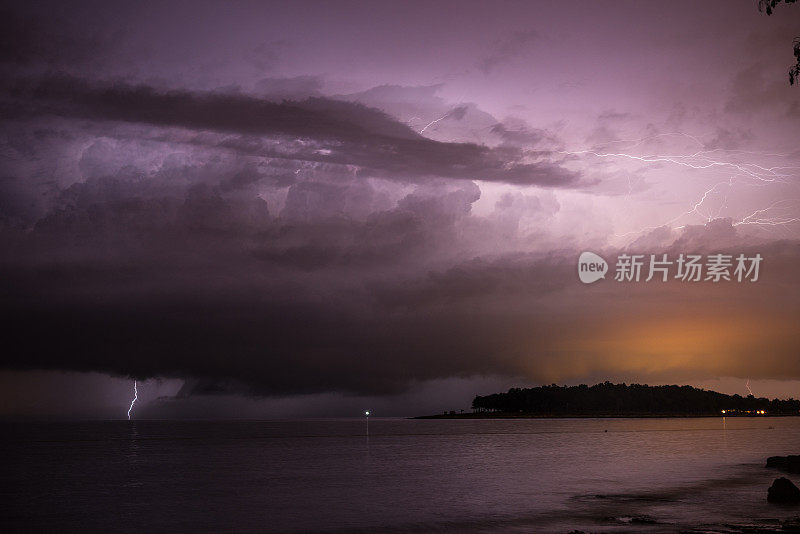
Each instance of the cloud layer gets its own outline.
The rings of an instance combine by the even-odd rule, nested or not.
[[[19,6],[2,18],[0,55],[0,313],[7,345],[0,368],[82,371],[140,378],[165,377],[188,380],[181,396],[228,392],[264,395],[340,394],[387,395],[428,384],[487,376],[536,382],[606,380],[691,382],[726,376],[768,379],[800,378],[796,266],[800,256],[798,238],[796,93],[781,85],[783,62],[777,54],[794,19],[761,27],[756,13],[715,3],[700,14],[676,6],[514,5],[500,10],[465,5],[456,16],[442,8],[365,12],[345,6],[202,8],[188,21],[175,5],[83,7]],[[619,283],[608,280],[584,287],[575,275],[577,256],[590,249],[612,261],[619,253],[760,253],[765,258],[761,280],[754,284]]]

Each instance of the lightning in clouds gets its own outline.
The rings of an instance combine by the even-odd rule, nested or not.
[[[457,116],[457,118],[461,118],[466,109],[465,106],[457,106],[449,111],[445,114],[438,118],[430,122],[419,131],[420,134],[423,134],[427,129],[436,124],[450,117]]]
[[[690,205],[689,209],[677,215],[661,224],[643,227],[635,230],[620,234],[614,234],[614,237],[626,237],[639,234],[643,232],[666,226],[675,229],[685,228],[686,224],[674,226],[672,225],[685,217],[695,214],[701,216],[707,223],[720,217],[723,211],[727,206],[728,195],[730,191],[734,186],[735,181],[733,176],[729,180],[717,183],[702,193],[697,201]],[[755,212],[742,220],[733,223],[733,227],[742,224],[758,224],[762,221],[770,220],[777,224],[786,224],[793,221],[788,218],[776,219],[760,218],[762,219],[752,219],[757,215],[772,208],[770,207]],[[712,194],[718,190],[721,186],[728,186],[728,190],[725,194],[723,200],[717,209],[705,206],[706,202]]]
[[[441,121],[447,118],[450,115],[449,111],[448,113],[430,122],[418,132],[421,134],[424,133],[428,128]]]
[[[685,155],[638,155],[621,152],[599,152],[591,150],[571,151],[558,151],[557,153],[568,155],[588,155],[600,158],[617,158],[634,160],[646,163],[668,163],[697,170],[718,168],[736,172],[762,182],[781,182],[785,183],[785,179],[793,175],[781,171],[797,168],[784,166],[766,167],[752,163],[738,163],[728,160],[719,160],[710,156],[718,150],[699,151]]]
[[[728,182],[720,182],[704,192],[700,199],[693,205],[689,211],[683,215],[694,213],[706,218],[707,222],[719,217],[726,204],[727,199],[727,195],[718,210],[714,214],[710,210],[704,214],[700,209],[703,205],[710,194],[716,191],[719,186],[728,184],[729,188],[733,186],[733,176]]]
[[[134,406],[134,405],[138,399],[138,391],[137,382],[138,381],[134,380],[134,397],[131,402],[130,406],[127,413],[128,419],[129,421],[131,418],[131,412]]]
[[[596,149],[574,150],[563,150],[556,153],[572,156],[587,156],[595,158],[625,160],[647,163],[661,163],[699,171],[706,170],[717,170],[730,173],[729,178],[715,184],[701,193],[697,199],[691,202],[685,210],[661,224],[643,227],[626,233],[614,234],[617,238],[630,236],[665,226],[675,229],[683,228],[687,224],[674,225],[685,218],[696,215],[709,222],[722,216],[728,205],[729,194],[738,186],[768,187],[777,184],[791,184],[791,179],[796,177],[798,166],[786,165],[764,165],[751,161],[737,161],[736,154],[742,159],[750,159],[754,156],[765,157],[786,157],[788,154],[772,154],[748,151],[714,149],[710,150],[692,150],[685,154],[637,154],[630,151],[655,137],[672,136],[686,137],[702,147],[702,143],[696,137],[681,133],[669,133],[633,140],[617,141],[611,143],[631,143],[625,150],[603,151]],[[734,219],[733,226],[751,225],[763,228],[785,226],[800,222],[800,217],[795,216],[797,205],[790,205],[792,200],[782,199],[767,207],[760,207],[744,217]],[[711,206],[709,200],[722,196],[722,200],[717,207]],[[629,197],[632,191],[632,184],[628,177]]]
[[[756,210],[738,221],[733,223],[734,226],[745,225],[753,225],[776,226],[784,225],[797,222],[800,222],[800,218],[786,215],[772,216],[766,215],[771,211],[777,209],[786,209],[788,203],[796,202],[796,199],[783,199],[774,203],[770,206],[766,208]]]

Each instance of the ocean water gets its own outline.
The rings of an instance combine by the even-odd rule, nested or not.
[[[5,532],[237,533],[300,532],[524,532],[622,532],[741,531],[753,525],[776,529],[779,521],[800,515],[800,509],[767,504],[766,490],[779,473],[763,467],[768,455],[800,454],[800,417],[766,418],[435,420],[378,419],[364,420],[314,420],[254,422],[165,422],[5,423],[0,426],[0,531]]]

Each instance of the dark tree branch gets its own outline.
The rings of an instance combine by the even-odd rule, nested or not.
[[[800,37],[796,37],[793,42],[793,53],[796,59],[796,64],[790,67],[788,72],[790,85],[794,85],[795,81],[800,82]],[[759,12],[765,12],[768,16],[772,14],[775,7],[782,2],[789,4],[795,3],[798,0],[758,0],[758,6]]]
[[[760,12],[766,11],[767,15],[771,15],[775,7],[782,2],[789,4],[794,3],[798,0],[758,0],[758,8]]]

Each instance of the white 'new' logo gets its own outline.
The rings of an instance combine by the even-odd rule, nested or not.
[[[608,264],[603,258],[592,252],[586,251],[581,253],[578,262],[578,274],[581,281],[586,284],[592,283],[604,277],[608,270]]]

